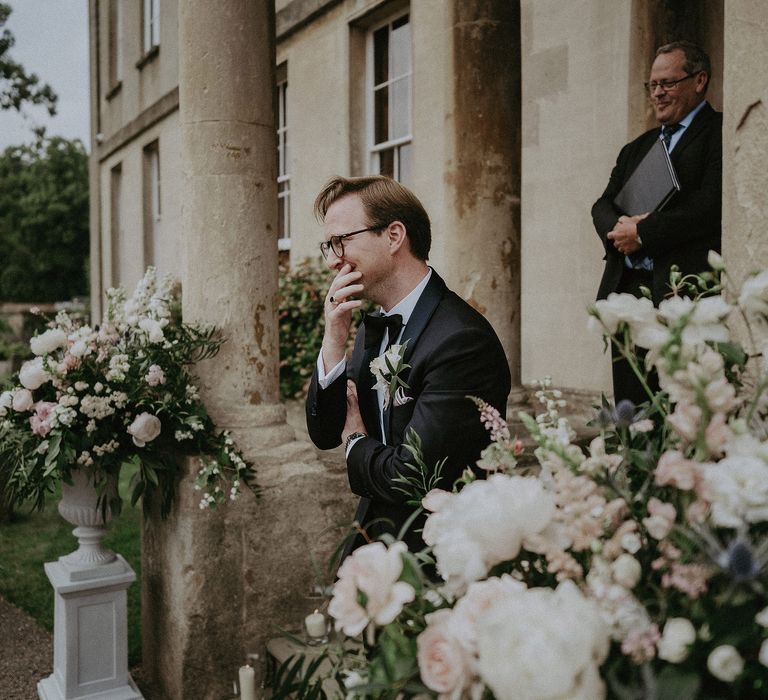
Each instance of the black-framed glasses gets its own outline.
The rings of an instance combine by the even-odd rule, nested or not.
[[[365,232],[378,231],[386,227],[378,226],[380,227],[371,227],[358,230],[344,234],[331,236],[328,241],[324,241],[320,243],[320,249],[325,259],[327,259],[329,250],[333,250],[334,254],[340,258],[344,256],[344,247],[343,240],[352,236]]]
[[[696,76],[700,71],[686,75],[682,78],[675,80],[667,80],[653,81],[644,83],[645,88],[651,95],[657,88],[661,88],[665,92],[672,89],[680,83]]]

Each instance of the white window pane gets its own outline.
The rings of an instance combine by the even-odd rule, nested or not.
[[[402,76],[411,72],[411,48],[410,25],[407,21],[399,26],[397,21],[393,24],[393,28],[390,37],[390,44],[391,64],[392,70],[391,75],[392,79]]]
[[[398,79],[391,87],[392,101],[392,131],[391,138],[396,139],[410,135],[411,124],[410,121],[410,77]]]

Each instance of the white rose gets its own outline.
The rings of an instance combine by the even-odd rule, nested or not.
[[[484,577],[492,566],[517,556],[524,539],[539,533],[549,524],[555,513],[554,496],[546,490],[538,478],[494,474],[487,479],[474,481],[441,503],[439,510],[428,517],[423,534],[426,543],[433,547],[438,571],[453,592],[462,592],[469,583]]]
[[[33,394],[27,389],[19,389],[14,392],[12,405],[14,410],[18,412],[25,412],[30,410],[34,403]]]
[[[138,415],[127,429],[127,432],[132,435],[134,444],[139,447],[143,447],[147,443],[157,438],[161,431],[161,421],[154,415],[145,412]]]
[[[744,522],[753,523],[768,521],[768,465],[761,458],[745,456],[733,456],[722,460],[711,466],[705,472],[705,481],[709,499],[712,504],[712,521],[719,527],[739,528]]]
[[[744,661],[736,648],[731,645],[721,645],[714,649],[710,654],[707,660],[707,667],[711,674],[719,680],[726,682],[731,682],[737,678],[743,670],[744,666]]]
[[[55,328],[47,330],[41,334],[30,339],[30,347],[33,353],[38,356],[46,355],[61,347],[67,346],[67,335],[60,329]]]
[[[146,318],[144,318],[139,321],[139,327],[146,332],[150,343],[158,343],[164,341],[164,335],[162,325],[157,320]]]
[[[671,663],[680,663],[686,659],[690,651],[689,646],[695,642],[696,638],[696,632],[692,623],[687,618],[669,618],[665,624],[661,639],[658,644],[658,657]]]
[[[478,623],[478,668],[481,678],[491,689],[498,700],[531,700],[545,698],[549,700],[595,700],[604,697],[605,690],[597,669],[607,655],[609,644],[608,631],[595,604],[585,598],[572,581],[565,581],[556,590],[537,588],[507,596],[488,609]]]
[[[640,578],[642,573],[642,568],[639,562],[631,554],[623,553],[612,563],[612,573],[615,581],[627,589],[631,589],[636,585]]]
[[[76,341],[75,341],[69,349],[69,354],[75,357],[82,357],[88,353],[89,347],[87,343],[81,339]]]
[[[403,568],[402,555],[408,550],[404,542],[395,542],[389,549],[381,542],[375,542],[356,549],[351,556],[346,558],[338,571],[338,579],[334,587],[328,611],[335,620],[336,630],[342,630],[347,636],[356,636],[371,622],[381,626],[393,621],[401,611],[404,604],[414,599],[415,591],[411,585],[399,580]]]
[[[19,373],[19,382],[26,388],[33,391],[37,389],[43,384],[47,382],[50,378],[48,374],[43,367],[43,361],[41,356],[23,363]]]

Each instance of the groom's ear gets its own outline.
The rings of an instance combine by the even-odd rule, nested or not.
[[[388,238],[391,253],[393,254],[400,250],[405,245],[407,249],[407,232],[404,224],[400,220],[392,221],[385,231],[385,234]]]

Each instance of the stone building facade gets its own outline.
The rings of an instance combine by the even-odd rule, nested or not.
[[[591,225],[590,206],[603,190],[620,147],[654,123],[643,88],[656,45],[685,37],[703,44],[714,61],[709,101],[725,113],[725,250],[740,271],[748,268],[739,237],[767,264],[765,241],[765,121],[768,11],[759,0],[441,0],[233,0],[213,4],[195,0],[90,0],[92,111],[92,304],[98,317],[105,288],[117,284],[132,286],[150,263],[183,279],[185,316],[220,323],[232,340],[222,358],[201,368],[204,391],[221,426],[233,428],[261,469],[263,500],[206,521],[184,502],[172,521],[145,535],[145,614],[158,613],[145,632],[145,658],[163,658],[154,671],[169,696],[214,697],[227,662],[259,647],[277,625],[297,618],[309,581],[306,540],[349,511],[345,477],[293,438],[277,395],[276,273],[279,250],[294,263],[317,255],[321,229],[311,214],[314,195],[330,176],[387,172],[415,190],[432,217],[434,236],[431,262],[453,288],[490,318],[505,345],[516,389],[512,401],[525,401],[525,386],[546,374],[573,396],[588,399],[610,388],[610,367],[600,339],[587,330],[586,306],[593,301],[602,268],[602,249]],[[232,609],[224,615],[208,596],[231,597]],[[206,643],[197,650],[193,622],[203,624]],[[221,583],[222,564],[231,575]]]

